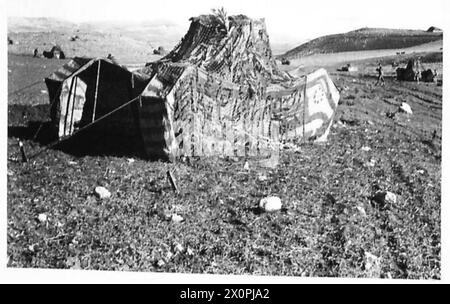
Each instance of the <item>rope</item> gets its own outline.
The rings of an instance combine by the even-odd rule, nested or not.
[[[124,104],[115,109],[110,112],[107,113],[96,120],[90,123],[79,129],[70,135],[67,136],[57,140],[51,143],[40,151],[36,153],[29,157],[29,159],[35,158],[37,156],[60,143],[65,141],[71,138],[81,132],[87,129],[97,123],[107,118],[108,117],[124,108],[140,98],[140,96],[139,96],[130,100]]]
[[[13,92],[9,93],[8,92],[8,97],[11,97],[9,96],[17,94],[25,90],[42,83],[42,80],[39,81],[35,82],[29,85],[19,89]]]

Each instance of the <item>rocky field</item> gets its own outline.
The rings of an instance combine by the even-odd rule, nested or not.
[[[327,143],[321,144],[304,143],[282,151],[280,165],[274,169],[245,164],[246,159],[192,159],[175,163],[150,162],[125,153],[76,155],[63,146],[42,150],[51,139],[45,137],[45,126],[33,140],[41,122],[49,121],[48,98],[43,87],[36,86],[18,93],[14,91],[45,77],[63,62],[55,60],[36,59],[10,54],[8,58],[9,71],[7,193],[8,197],[7,250],[9,267],[57,268],[72,269],[267,275],[441,279],[441,221],[442,87],[435,84],[399,82],[393,78],[393,69],[389,69],[391,57],[382,59],[387,71],[386,87],[375,86],[375,67],[378,60],[366,59],[352,63],[360,68],[356,73],[336,72],[337,67],[330,64],[327,68],[341,93],[340,105]],[[282,201],[282,210],[272,213],[263,212],[258,206],[261,199],[268,196],[278,196]],[[20,163],[18,139],[23,139],[29,163]],[[425,64],[442,70],[442,57],[435,55]],[[179,193],[172,190],[166,174],[168,170],[172,171],[179,188]],[[100,198],[94,189],[101,186],[109,191],[110,197]],[[412,108],[412,115],[398,110],[405,102]],[[315,69],[316,65],[302,68]]]

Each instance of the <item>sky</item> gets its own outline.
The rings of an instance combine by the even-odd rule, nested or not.
[[[444,26],[444,0],[340,0],[222,0],[107,0],[7,0],[7,16],[32,17],[54,17],[76,22],[109,21],[122,22],[126,21],[161,20],[171,21],[182,26],[187,26],[189,17],[210,12],[211,8],[224,7],[228,14],[245,14],[253,18],[265,18],[267,27],[272,41],[279,42],[295,42],[313,38],[324,35],[344,32],[364,27],[404,28],[411,29],[425,29],[432,25],[440,27]]]

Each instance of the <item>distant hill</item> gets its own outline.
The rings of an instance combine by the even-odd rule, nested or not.
[[[317,54],[336,53],[341,52],[362,51],[388,49],[398,49],[411,47],[443,39],[443,32],[432,32],[416,30],[384,29],[376,28],[364,28],[346,33],[325,36],[312,40],[297,47],[277,57],[283,57],[291,59]]]
[[[78,26],[74,23],[59,19],[55,18],[51,18],[43,17],[39,18],[25,17],[8,17],[7,24],[8,32],[38,32],[61,31],[68,31],[73,29]]]
[[[129,22],[125,23],[109,22],[74,23],[53,18],[42,18],[8,17],[8,35],[15,43],[8,47],[8,53],[30,55],[36,47],[41,54],[43,50],[50,50],[52,46],[56,44],[60,45],[68,57],[82,56],[93,57],[105,57],[110,53],[122,63],[139,62],[146,62],[154,60],[153,50],[161,46],[169,50],[180,40],[186,28],[181,28],[177,25],[163,20],[143,22]],[[75,42],[70,40],[73,36],[78,36]]]

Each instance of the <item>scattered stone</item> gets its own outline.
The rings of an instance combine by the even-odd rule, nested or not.
[[[76,270],[80,270],[82,269],[80,259],[77,257],[68,257],[66,261],[66,265],[71,269]]]
[[[392,204],[390,205],[396,204],[397,200],[397,198],[396,194],[393,193],[388,191],[379,191],[375,193],[375,194],[372,198],[372,200],[379,204],[379,205],[383,207],[384,206],[387,204]]]
[[[183,217],[176,214],[173,214],[171,217],[171,221],[174,223],[180,223],[184,221],[184,218]]]
[[[184,248],[181,244],[177,243],[174,248],[174,251],[177,253],[182,253],[184,250]]]
[[[259,174],[258,176],[258,180],[261,182],[267,181],[268,179],[266,175],[264,174]]]
[[[378,257],[374,255],[369,252],[365,252],[365,260],[366,258],[365,265],[365,269],[367,277],[374,278],[379,278],[381,275],[381,257]]]
[[[281,200],[279,197],[271,196],[272,197],[267,197],[261,200],[259,205],[261,209],[262,209],[266,212],[275,212],[281,210],[282,205]]]
[[[377,162],[373,159],[371,159],[367,164],[366,162],[366,166],[369,167],[375,167],[376,163]]]
[[[194,254],[194,250],[192,248],[188,247],[186,251],[186,254],[189,256],[193,256]]]
[[[79,243],[79,242],[76,236],[72,239],[72,242],[70,242],[74,245],[78,245]]]
[[[402,102],[401,106],[399,108],[400,111],[411,115],[413,114],[412,110],[410,106],[410,105],[405,102]]]
[[[363,217],[366,217],[367,215],[365,210],[362,206],[358,206],[356,207],[357,209]]]
[[[238,162],[239,160],[239,158],[237,157],[231,156],[233,157],[229,157],[228,160],[235,162]]]
[[[126,272],[130,271],[130,267],[127,265],[125,265],[121,267],[120,271],[122,271]]]
[[[28,250],[31,252],[35,252],[35,246],[37,245],[33,244],[29,246],[28,245]]]
[[[385,197],[386,202],[390,203],[391,204],[396,204],[397,200],[397,196],[394,193],[387,191]]]
[[[165,266],[166,263],[165,263],[162,259],[158,261],[157,264],[158,267],[161,267]]]
[[[371,148],[366,146],[365,146],[361,148],[362,151],[367,152],[371,151]]]
[[[95,188],[95,194],[101,199],[107,199],[111,197],[111,193],[105,188],[100,186]]]
[[[43,214],[39,214],[38,219],[41,223],[43,223],[47,222],[48,218],[47,219],[47,215],[42,213]]]

